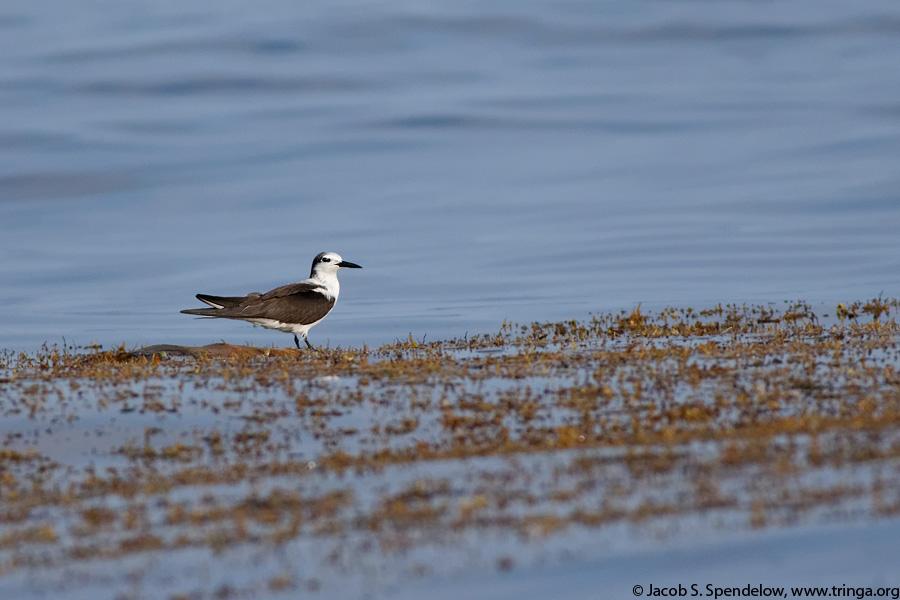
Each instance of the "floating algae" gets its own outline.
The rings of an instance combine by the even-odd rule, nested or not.
[[[549,540],[561,548],[587,530],[600,541],[627,526],[632,536],[652,539],[682,522],[710,533],[891,516],[900,513],[900,358],[894,299],[840,304],[831,316],[802,302],[779,307],[723,306],[598,315],[588,321],[505,326],[496,334],[443,342],[409,340],[376,349],[330,349],[313,352],[231,346],[76,352],[46,348],[32,355],[5,355],[0,366],[0,574],[0,591],[14,573],[78,568],[86,585],[110,575],[101,565],[139,564],[113,581],[123,589],[138,586],[166,597],[290,592],[298,588],[325,593],[359,576],[356,566],[369,563],[385,585],[408,574],[465,568],[473,551],[502,571],[532,559]],[[205,588],[154,563],[168,561],[212,570]],[[224,555],[255,558],[219,572],[209,566]]]

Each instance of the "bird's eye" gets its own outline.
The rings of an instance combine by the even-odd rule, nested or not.
[[[321,259],[323,263],[324,262],[329,262],[332,260],[329,258],[325,257]]]

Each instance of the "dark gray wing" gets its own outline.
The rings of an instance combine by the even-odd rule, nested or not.
[[[316,291],[324,294],[325,288],[319,283],[308,281],[293,283],[281,286],[262,294],[254,294],[262,300],[285,297],[300,293]],[[251,299],[252,294],[246,298]]]
[[[211,317],[237,319],[270,319],[286,323],[295,323],[304,324],[316,322],[328,314],[335,304],[335,300],[324,293],[324,288],[318,283],[305,281],[281,286],[263,294],[254,293],[241,297],[226,297],[198,294],[197,298],[214,308],[192,309],[182,310],[181,313]]]
[[[236,309],[239,315],[227,315],[232,318],[253,319],[259,318],[270,319],[286,323],[295,323],[304,324],[313,323],[321,319],[328,314],[335,304],[335,299],[325,294],[323,286],[313,283],[301,282],[280,287],[255,298],[249,298]]]
[[[292,295],[275,298],[267,301],[260,300],[249,304],[241,308],[240,315],[231,316],[231,318],[250,319],[270,319],[284,323],[307,324],[317,322],[328,314],[336,303],[334,299],[317,292],[300,292]]]
[[[215,308],[229,308],[237,306],[253,298],[258,298],[261,294],[257,293],[252,293],[248,295],[240,297],[225,297],[202,294],[197,294],[196,297],[203,302]]]
[[[197,294],[196,297],[203,302],[213,307],[211,308],[191,309],[187,309],[180,311],[181,313],[208,317],[228,317],[244,303],[258,298],[262,295],[258,293],[251,293],[246,296],[238,297],[225,297],[202,294]]]

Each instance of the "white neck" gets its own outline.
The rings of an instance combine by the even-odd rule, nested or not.
[[[337,300],[340,291],[340,287],[336,272],[317,270],[310,279],[325,288],[325,292],[336,300]]]

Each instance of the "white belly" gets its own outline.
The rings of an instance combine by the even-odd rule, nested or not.
[[[292,324],[274,320],[272,319],[257,318],[253,319],[246,319],[247,321],[263,327],[279,331],[300,335],[305,338],[309,330],[314,326],[319,323],[322,319],[312,323],[306,324]]]

